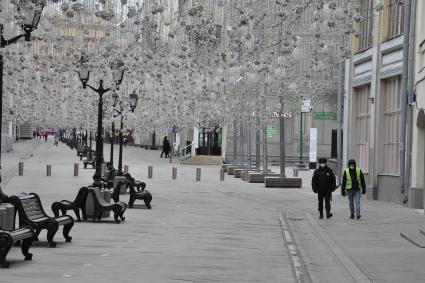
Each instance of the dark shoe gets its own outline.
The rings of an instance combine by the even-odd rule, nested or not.
[[[356,218],[358,219],[362,218],[361,217],[360,213],[359,216],[358,214]]]
[[[320,214],[319,219],[323,219],[323,215],[321,215]]]
[[[354,214],[351,214],[350,219],[354,219]]]
[[[327,217],[328,219],[332,217],[333,215],[334,214],[330,213],[326,215],[328,216]]]

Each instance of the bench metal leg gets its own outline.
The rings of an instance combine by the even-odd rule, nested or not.
[[[35,236],[34,237],[34,241],[39,241],[39,238],[38,238],[41,231],[42,230],[36,230]]]
[[[151,209],[150,200],[144,199],[145,204],[148,209]]]
[[[79,207],[77,207],[73,209],[75,214],[76,214],[76,215],[78,222],[81,222],[80,212],[79,209],[80,211]]]
[[[67,242],[71,242],[72,238],[73,237],[69,236],[69,233],[72,228],[74,224],[74,222],[70,222],[72,223],[66,224],[64,225],[63,230],[63,235],[66,241]]]
[[[23,256],[24,254],[25,260],[32,260],[33,254],[31,253],[29,253],[29,249],[33,242],[33,237],[22,240],[22,243],[21,248]]]
[[[130,195],[129,203],[128,204],[129,208],[132,208],[134,203],[136,199],[133,195]]]
[[[3,268],[9,268],[9,263],[6,259],[6,257],[8,253],[11,248],[13,243],[12,243],[11,239],[6,236],[0,236],[0,263]]]
[[[115,221],[117,224],[120,223],[119,217],[119,213],[116,211],[114,211],[114,217]]]
[[[55,235],[59,227],[58,228],[58,223],[55,221],[49,221],[46,225],[46,229],[48,230],[47,235],[47,239],[50,246],[51,247],[56,247],[56,242],[53,241]]]

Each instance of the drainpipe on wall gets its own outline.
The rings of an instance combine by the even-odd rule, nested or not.
[[[410,47],[409,43],[410,35],[411,11],[411,4],[412,0],[406,0],[404,10],[404,28],[403,59],[402,82],[402,88],[400,98],[401,117],[400,120],[400,168],[399,187],[403,203],[407,202],[407,198],[405,194],[405,190],[406,164],[406,126],[407,116],[408,98],[409,94],[408,89],[409,61],[409,55]]]
[[[413,102],[414,66],[415,33],[416,29],[415,18],[417,0],[411,0],[411,8],[410,12],[411,14],[411,18],[409,40],[410,46],[409,50],[408,65],[408,80],[407,84],[408,86],[407,90],[408,96],[408,106]],[[404,182],[404,194],[405,196],[403,200],[404,202],[408,202],[408,191],[411,184],[411,160],[413,125],[413,112],[414,108],[410,107],[407,114],[407,131],[406,150],[407,154],[406,167]],[[415,207],[412,203],[411,207]],[[413,199],[409,201],[414,201]]]
[[[344,61],[340,63],[339,72],[340,70],[340,79],[338,85],[338,91],[337,114],[337,168],[335,173],[336,173],[338,177],[337,180],[338,188],[340,183],[340,178],[342,175],[342,138],[343,116],[344,94],[345,69],[345,63]]]

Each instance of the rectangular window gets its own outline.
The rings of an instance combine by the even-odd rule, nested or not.
[[[373,34],[372,36],[373,23],[374,1],[372,0],[360,0],[361,4],[360,8],[361,8],[360,14],[362,17],[362,19],[359,24],[359,44],[358,42],[359,51],[362,51],[367,49],[371,47],[373,42]]]
[[[403,2],[399,0],[389,0],[389,16],[388,23],[389,21],[388,34],[388,38],[390,39],[400,35],[403,33],[404,6]]]
[[[384,80],[382,84],[381,103],[381,108],[382,125],[381,123],[383,147],[381,152],[383,164],[382,170],[384,174],[399,174],[399,146],[400,110],[400,106],[401,78],[399,77]]]
[[[353,100],[354,104],[355,122],[353,134],[353,140],[355,141],[356,149],[356,159],[358,164],[363,171],[368,172],[368,127],[370,116],[370,108],[368,99],[370,94],[370,85],[365,86],[361,87],[355,89]]]

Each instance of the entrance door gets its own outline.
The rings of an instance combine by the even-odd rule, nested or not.
[[[202,129],[199,133],[199,137],[197,153],[196,155],[204,155],[221,156],[222,133],[222,132],[221,128],[216,127],[214,128],[202,128]]]

